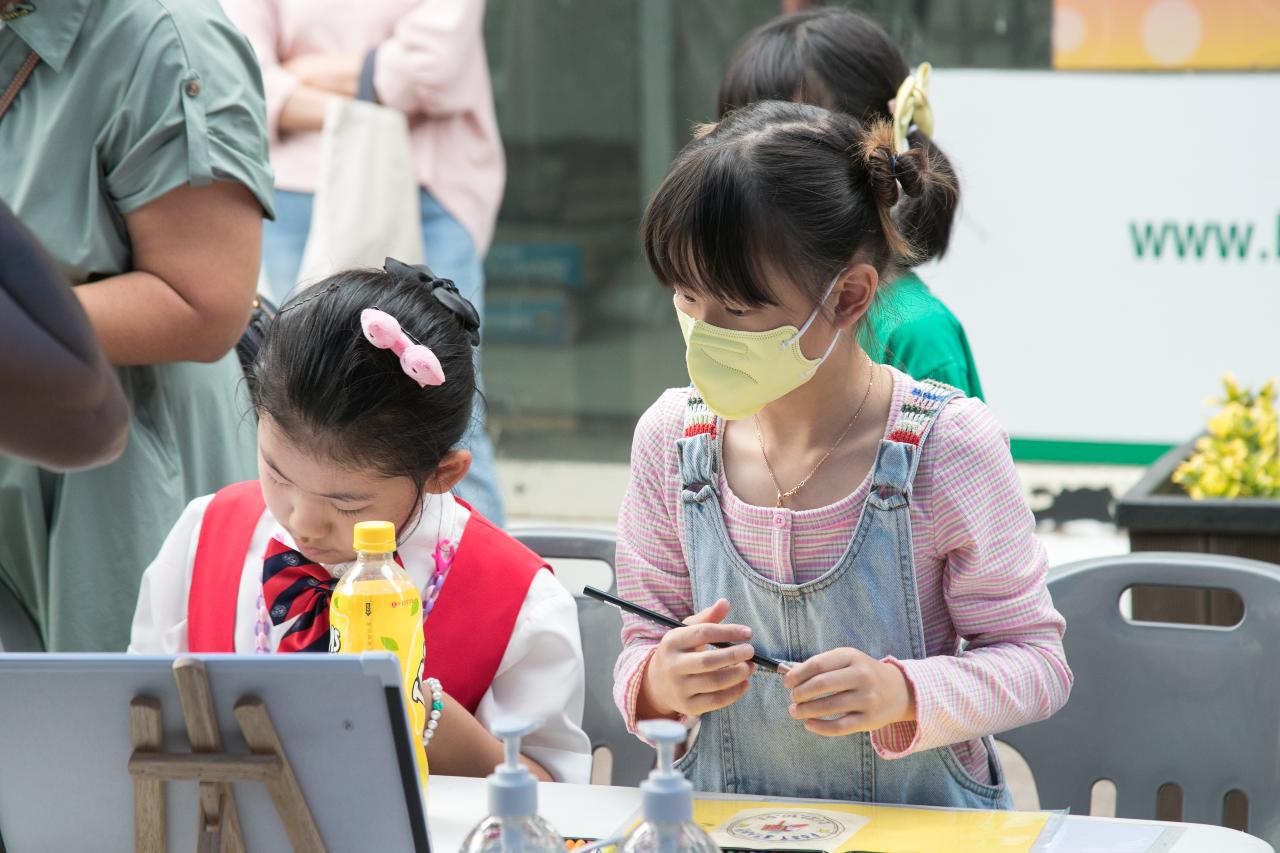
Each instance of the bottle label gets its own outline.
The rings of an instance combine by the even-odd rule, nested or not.
[[[390,652],[396,655],[400,664],[404,693],[408,700],[410,730],[418,760],[421,781],[425,785],[427,774],[427,761],[422,739],[428,718],[428,711],[420,683],[425,669],[422,605],[418,592],[411,584],[397,584],[391,581],[379,579],[341,585],[332,597],[330,607],[330,651],[335,653]]]

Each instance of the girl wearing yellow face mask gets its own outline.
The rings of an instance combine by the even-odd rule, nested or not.
[[[776,17],[743,38],[718,87],[718,116],[759,100],[796,100],[870,120],[881,119],[894,123],[896,150],[924,149],[934,169],[954,179],[954,170],[934,138],[933,112],[928,95],[929,63],[912,68],[891,36],[871,18],[838,5],[828,5]],[[972,397],[984,398],[977,366],[962,322],[911,268],[915,264],[942,259],[948,250],[957,204],[940,205],[925,196],[904,199],[893,215],[912,242],[917,255],[894,280],[883,283],[859,330],[861,342],[872,360],[887,363],[919,379],[931,378],[954,386]],[[947,180],[945,190],[949,195],[958,193],[953,180]],[[915,215],[914,207],[928,208],[924,215]]]
[[[1010,458],[1005,435],[983,404],[946,386],[871,363],[855,336],[881,283],[917,255],[902,232],[901,215],[935,216],[954,201],[954,183],[921,149],[896,153],[891,128],[798,103],[762,102],[733,113],[682,151],[645,212],[642,243],[658,280],[672,290],[693,388],[667,391],[640,420],[632,453],[632,475],[619,522],[618,583],[621,594],[689,625],[663,634],[645,621],[626,617],[614,695],[627,721],[665,716],[686,721],[693,734],[679,766],[703,790],[959,807],[1006,808],[1010,800],[989,735],[1049,716],[1066,701],[1072,680],[1060,644],[1064,625],[1045,588],[1047,564]],[[780,674],[755,671],[749,659],[757,652],[793,663]]]

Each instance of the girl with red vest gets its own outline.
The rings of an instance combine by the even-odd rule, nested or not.
[[[359,520],[393,520],[400,532],[398,558],[424,593],[426,676],[441,682],[445,705],[427,744],[433,772],[484,776],[502,759],[502,745],[486,731],[492,717],[513,712],[543,718],[544,726],[524,740],[525,762],[542,778],[586,783],[590,769],[590,744],[582,729],[584,669],[574,601],[542,560],[450,493],[470,466],[470,453],[457,446],[470,420],[476,387],[472,348],[479,342],[477,313],[450,281],[389,259],[384,269],[343,272],[313,286],[282,307],[254,367],[250,390],[258,419],[258,480],[231,486],[190,503],[142,579],[129,651],[147,654],[325,652],[329,647],[328,602],[337,578],[352,560],[353,527]]]

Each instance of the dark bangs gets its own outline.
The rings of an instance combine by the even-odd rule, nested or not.
[[[761,258],[785,257],[783,225],[769,222],[749,165],[750,154],[736,145],[712,145],[705,139],[692,143],[681,154],[647,206],[642,223],[642,247],[651,270],[665,287],[678,286],[727,305],[756,308],[779,304]]]

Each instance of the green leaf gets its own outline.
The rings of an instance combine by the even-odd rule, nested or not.
[[[420,603],[419,599],[415,597],[412,601],[411,615],[417,615],[420,609]]]
[[[398,643],[392,638],[384,636],[379,639],[384,648],[395,653],[399,651]]]

